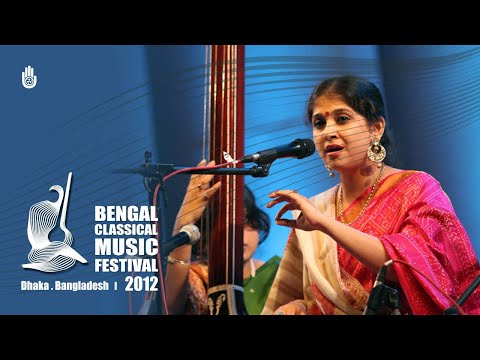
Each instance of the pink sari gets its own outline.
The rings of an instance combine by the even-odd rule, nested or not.
[[[350,226],[379,238],[391,259],[399,259],[411,264],[428,276],[445,292],[456,300],[480,273],[480,268],[469,238],[456,215],[448,197],[434,178],[423,172],[404,171],[390,175],[382,180],[375,195],[363,215]],[[307,232],[296,229],[291,232],[282,260],[263,312],[269,314],[290,301],[302,299],[309,314],[361,314],[365,307],[376,275],[364,266],[328,236],[318,231]],[[398,288],[402,297],[402,314],[440,314],[452,305],[430,282],[409,267],[396,262],[393,266],[399,281]],[[336,191],[335,187],[310,199],[318,209],[327,216],[335,217]],[[346,222],[354,220],[359,213],[371,189],[366,189],[364,193],[345,210]],[[465,312],[471,314],[480,314],[480,290],[478,289],[462,306]]]

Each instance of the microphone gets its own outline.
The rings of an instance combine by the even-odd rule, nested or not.
[[[168,241],[162,245],[162,256],[167,256],[170,252],[179,247],[185,245],[194,245],[198,241],[200,237],[200,233],[198,227],[194,225],[187,225],[182,227],[179,233],[173,237]]]
[[[249,155],[247,155],[241,158],[240,162],[245,163],[253,162],[260,163],[270,163],[279,158],[290,157],[294,157],[300,159],[312,155],[315,151],[315,146],[313,141],[309,139],[297,139],[292,142],[288,144],[265,150]]]
[[[169,253],[178,247],[189,244],[193,245],[200,239],[200,233],[198,227],[194,225],[187,225],[182,227],[178,234],[173,237],[168,241],[162,244],[161,256],[166,259]],[[162,306],[162,298],[158,291],[147,291],[147,296],[138,313],[140,315],[160,315],[164,314],[164,309]],[[163,288],[164,284],[160,283]],[[158,279],[158,274],[156,274],[156,275]],[[166,265],[165,263],[161,265]],[[165,271],[164,267],[163,271]]]
[[[385,286],[384,284],[387,267],[384,264],[378,273],[367,303],[367,305],[362,315],[376,315],[378,310],[383,304]]]

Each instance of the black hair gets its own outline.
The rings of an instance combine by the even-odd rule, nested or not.
[[[250,226],[259,232],[259,244],[265,241],[269,234],[270,230],[270,219],[266,212],[257,207],[255,198],[252,191],[244,184],[244,225],[248,225]],[[192,253],[194,257],[202,259],[201,261],[207,261],[205,256],[208,252],[208,247],[206,242],[200,241],[194,245],[192,249]],[[202,228],[202,219],[205,219],[205,215],[195,223],[200,228]],[[211,221],[210,217],[207,218]]]
[[[365,117],[369,125],[373,125],[377,122],[379,117],[383,117],[386,120],[384,101],[380,92],[376,85],[365,79],[350,75],[330,78],[323,81],[314,89],[308,101],[306,123],[312,127],[313,106],[317,98],[326,94],[333,94],[341,96],[344,102],[359,114]],[[391,142],[386,128],[380,142],[386,149],[388,157]],[[385,164],[390,165],[392,162],[385,159]]]
[[[260,235],[259,242],[260,245],[268,236],[270,229],[270,220],[267,214],[256,205],[256,201],[252,191],[244,184],[244,222],[259,232]]]

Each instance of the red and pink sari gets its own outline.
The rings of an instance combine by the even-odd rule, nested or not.
[[[378,190],[364,213],[351,226],[365,233],[378,237],[383,244],[390,258],[406,261],[431,278],[439,288],[456,300],[480,273],[478,261],[468,236],[456,215],[448,197],[434,178],[424,172],[402,171],[384,178],[379,184]],[[294,300],[303,299],[309,314],[362,314],[375,279],[376,275],[352,256],[327,235],[319,231],[306,232],[295,228],[291,233],[278,271],[263,312],[270,315],[280,306]],[[426,279],[408,266],[395,262],[393,266],[399,282],[398,287],[402,300],[402,314],[442,314],[445,309],[452,306],[451,302]],[[336,217],[336,187],[310,199],[323,214]],[[371,189],[367,190],[345,210],[346,223],[353,221],[360,212]],[[480,314],[480,289],[476,290],[461,307],[467,314]]]

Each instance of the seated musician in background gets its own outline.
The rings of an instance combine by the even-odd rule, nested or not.
[[[253,258],[256,248],[267,238],[270,228],[270,221],[267,214],[256,206],[254,195],[246,185],[244,191],[244,236],[243,259],[244,299],[247,310],[250,315],[257,315],[261,313],[280,262],[280,258],[276,255],[266,262]],[[205,261],[190,262],[192,255],[192,245],[186,245],[176,249],[169,254],[166,276],[166,292],[169,314],[208,314],[207,296],[208,284],[208,267]],[[208,187],[214,175],[192,175],[174,226],[173,235],[177,234],[183,226],[196,223],[200,218],[210,199],[221,186],[220,182]],[[202,160],[198,166],[205,166],[206,161]],[[214,165],[213,160],[208,166]]]

